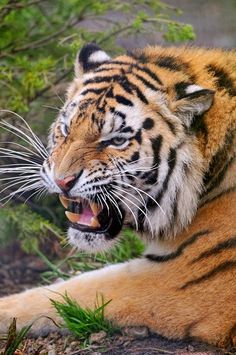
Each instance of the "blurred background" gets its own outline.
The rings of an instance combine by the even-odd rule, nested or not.
[[[124,241],[108,255],[91,256],[71,251],[67,246],[65,237],[66,231],[66,224],[63,210],[55,196],[37,196],[36,189],[22,194],[20,180],[9,169],[9,165],[16,167],[24,161],[23,157],[35,162],[38,157],[23,148],[34,150],[22,137],[17,128],[31,135],[22,120],[12,112],[23,117],[45,145],[49,127],[65,99],[66,84],[73,78],[73,64],[76,53],[83,44],[94,40],[112,55],[139,47],[158,44],[165,45],[193,45],[209,47],[236,48],[236,0],[170,0],[166,1],[150,0],[125,1],[109,0],[0,0],[0,79],[1,87],[0,96],[1,120],[0,127],[1,141],[0,170],[1,174],[0,243],[0,282],[3,286],[0,294],[12,293],[38,282],[49,282],[58,278],[67,278],[72,274],[102,266],[106,263],[121,261],[139,255],[143,249],[142,243],[128,230],[124,231]]]

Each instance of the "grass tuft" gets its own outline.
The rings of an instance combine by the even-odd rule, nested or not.
[[[5,349],[3,353],[0,353],[0,355],[12,355],[16,354],[17,351],[23,342],[30,329],[33,326],[31,325],[23,327],[20,331],[17,332],[16,327],[16,318],[13,318],[12,322],[9,327],[7,336],[6,341]]]
[[[112,301],[110,300],[104,303],[104,299],[102,295],[97,295],[94,309],[88,308],[82,308],[75,300],[71,299],[67,293],[63,297],[64,302],[52,300],[51,301],[57,312],[63,320],[62,326],[67,328],[77,337],[83,341],[87,341],[90,335],[98,332],[102,330],[106,332],[109,335],[111,335],[119,329],[113,325],[113,323],[105,318],[104,311],[105,307]]]

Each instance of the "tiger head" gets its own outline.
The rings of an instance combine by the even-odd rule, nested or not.
[[[192,130],[193,121],[209,109],[212,104],[214,92],[187,81],[178,88],[172,78],[174,74],[164,75],[153,60],[144,62],[141,55],[123,55],[112,59],[95,44],[88,44],[79,52],[75,65],[75,77],[68,90],[66,102],[52,126],[49,141],[50,157],[44,161],[41,171],[41,177],[49,192],[58,193],[70,223],[68,234],[71,243],[83,250],[96,251],[103,250],[113,245],[124,223],[129,225],[150,239],[172,236],[189,223],[196,210],[202,188],[202,174],[204,162],[198,140]]]

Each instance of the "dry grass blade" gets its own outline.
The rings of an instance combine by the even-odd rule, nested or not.
[[[20,349],[19,351],[19,346],[21,345],[29,331],[32,326],[33,325],[26,326],[22,328],[18,333],[17,331],[16,322],[18,321],[14,317],[9,327],[8,332],[5,348],[4,352],[0,355],[17,355],[21,353]]]

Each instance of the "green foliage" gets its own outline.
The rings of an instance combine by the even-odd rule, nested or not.
[[[44,254],[38,250],[37,253],[42,259],[48,267],[49,271],[44,272],[42,275],[43,280],[47,283],[49,283],[59,277],[64,279],[68,279],[72,275],[77,274],[81,272],[89,271],[103,267],[104,265],[116,263],[125,261],[141,256],[144,250],[144,245],[141,240],[137,237],[135,233],[128,229],[125,229],[122,233],[122,237],[119,243],[114,247],[110,250],[105,253],[97,253],[96,255],[92,254],[78,252],[72,255],[70,254],[62,260],[59,263],[55,264],[48,260]]]
[[[20,114],[29,112],[28,119],[34,123],[33,114],[37,113],[37,118],[45,122],[42,104],[56,101],[56,95],[49,91],[65,79],[69,81],[76,52],[85,42],[96,41],[112,54],[123,51],[115,45],[117,37],[138,32],[144,30],[148,32],[157,31],[162,31],[168,41],[184,41],[195,38],[191,26],[179,23],[170,19],[173,14],[178,14],[178,10],[158,0],[137,0],[130,3],[124,3],[117,0],[105,0],[101,1],[93,0],[58,0],[55,4],[48,0],[20,0],[16,1],[2,0],[0,6],[0,82],[3,89],[1,93],[0,107],[15,111]],[[112,11],[116,16],[110,17],[108,11]],[[45,134],[46,124],[41,132]],[[96,19],[96,26],[93,25]],[[49,95],[50,99],[45,95]]]
[[[6,343],[3,355],[12,355],[16,354],[16,350],[19,350],[19,348],[22,343],[29,332],[32,326],[33,325],[26,326],[22,328],[19,332],[17,332],[16,327],[16,318],[13,318],[12,322],[9,327],[8,332],[6,339]]]
[[[171,42],[175,42],[189,40],[194,40],[195,38],[196,37],[192,26],[188,24],[184,25],[180,25],[179,23],[169,23],[167,27],[167,31],[164,35],[164,37],[167,41]]]
[[[0,208],[0,247],[8,243],[14,239],[12,238],[19,240],[24,251],[30,253],[34,252],[39,249],[39,244],[42,239],[49,236],[51,234],[56,235],[59,239],[61,234],[60,229],[50,222],[42,217],[38,214],[30,210],[30,208],[25,205],[21,204],[16,206],[10,205],[4,208]]]
[[[105,253],[99,253],[96,255],[96,259],[98,262],[107,263],[116,263],[125,261],[141,256],[144,250],[144,245],[134,232],[128,229],[124,229],[122,232],[122,238],[119,243],[113,248],[109,251]]]
[[[53,305],[64,322],[61,326],[68,328],[75,336],[84,341],[89,339],[89,336],[93,333],[98,332],[102,330],[110,335],[114,333],[118,328],[113,325],[110,321],[105,318],[104,311],[105,307],[113,300],[106,301],[105,303],[102,295],[97,297],[94,309],[88,308],[83,308],[74,300],[69,297],[68,294],[62,296],[64,302],[54,301],[56,300],[51,300]]]

